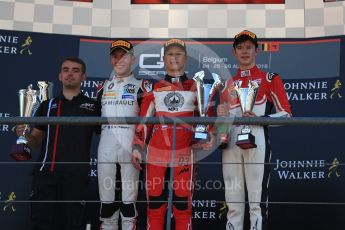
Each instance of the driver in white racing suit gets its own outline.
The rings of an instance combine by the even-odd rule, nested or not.
[[[137,213],[135,204],[138,192],[138,187],[139,171],[135,169],[131,163],[132,144],[134,133],[135,125],[119,124],[108,124],[102,125],[102,129],[98,151],[98,173],[99,191],[101,203],[100,220],[102,221],[100,229],[107,230],[118,230],[118,225],[119,215],[121,214],[122,225],[122,230],[131,230],[136,229],[136,221]],[[113,67],[115,74],[111,79],[105,81],[98,87],[97,98],[101,101],[103,117],[134,117],[138,116],[140,109],[140,102],[143,91],[143,84],[149,84],[147,81],[139,80],[134,77],[131,71],[131,67],[135,59],[133,51],[133,46],[129,41],[121,39],[113,41],[110,48],[110,61]],[[122,187],[122,197],[120,201],[115,199],[118,188],[116,188],[116,177],[117,167],[120,167],[120,175]]]

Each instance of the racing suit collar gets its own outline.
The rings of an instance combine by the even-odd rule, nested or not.
[[[256,65],[250,69],[246,70],[244,70],[238,69],[237,73],[236,75],[240,77],[246,77],[255,76],[256,74],[259,70],[257,66]]]
[[[173,76],[169,76],[171,75],[166,74],[165,79],[165,81],[172,83],[184,82],[185,81],[189,79],[187,77],[185,72],[182,76],[177,76],[179,77]]]
[[[116,74],[113,78],[114,81],[119,83],[120,82],[128,82],[131,78],[132,80],[133,74],[132,72],[129,76],[120,78],[118,78],[117,79]]]

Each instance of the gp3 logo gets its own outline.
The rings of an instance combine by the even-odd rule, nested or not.
[[[164,68],[164,63],[163,59],[164,53],[164,48],[162,47],[159,54],[141,54],[139,58],[139,67],[142,69],[160,69]]]

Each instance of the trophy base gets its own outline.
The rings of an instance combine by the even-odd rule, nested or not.
[[[229,139],[228,134],[223,133],[221,134],[220,134],[218,146],[219,149],[226,149],[228,146],[228,141]]]
[[[193,140],[196,144],[197,142],[200,143],[204,143],[209,141],[210,139],[209,133],[205,132],[196,132],[195,131]]]
[[[238,140],[235,144],[241,148],[244,149],[256,148],[258,146],[255,143],[255,136],[250,133],[245,133],[247,134],[238,134]]]
[[[15,145],[12,146],[10,157],[11,156],[14,160],[19,161],[24,161],[32,159],[31,152],[30,148],[26,145],[24,144],[17,144]]]

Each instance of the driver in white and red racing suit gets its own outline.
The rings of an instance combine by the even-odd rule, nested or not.
[[[164,226],[167,206],[167,196],[164,180],[166,175],[169,171],[172,154],[173,134],[174,129],[172,124],[155,124],[154,126],[150,125],[137,125],[132,156],[132,163],[140,170],[141,155],[146,149],[147,143],[146,168],[146,175],[147,197],[148,204],[147,211],[147,230],[163,230]],[[155,116],[156,117],[188,117],[197,116],[197,102],[196,87],[193,79],[188,79],[184,71],[187,56],[185,44],[181,39],[171,39],[165,43],[164,59],[167,72],[164,80],[161,80],[153,84],[152,91],[145,92],[141,106],[140,116],[145,117]],[[176,140],[174,164],[173,199],[173,215],[175,219],[175,230],[192,230],[192,208],[191,204],[193,189],[193,181],[195,170],[192,148],[193,134],[193,126],[189,124],[178,124],[176,127]],[[205,149],[212,147],[214,139],[213,134],[211,134],[211,140],[199,146]]]
[[[247,191],[249,205],[250,223],[250,230],[267,230],[267,193],[269,178],[269,172],[270,150],[268,138],[267,126],[250,125],[251,132],[255,137],[256,148],[243,149],[236,145],[238,136],[241,132],[243,125],[237,125],[230,128],[228,148],[223,150],[222,160],[223,162],[223,175],[225,186],[225,197],[228,208],[226,230],[243,230],[243,225],[245,213],[245,191]],[[249,31],[243,31],[235,37],[234,46],[234,54],[238,61],[240,67],[236,75],[228,80],[224,89],[221,95],[220,105],[218,107],[218,116],[248,116],[291,117],[291,110],[290,106],[283,83],[279,75],[275,73],[267,73],[260,70],[255,63],[255,58],[258,52],[256,35]],[[259,84],[258,94],[252,112],[248,114],[242,114],[239,100],[234,89],[236,85],[242,87],[247,87],[249,79]],[[239,183],[241,186],[234,186]]]

